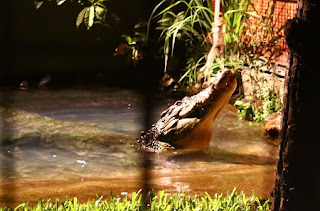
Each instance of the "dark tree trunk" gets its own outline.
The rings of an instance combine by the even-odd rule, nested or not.
[[[298,8],[296,17],[287,23],[286,28],[286,39],[291,53],[290,62],[290,68],[286,78],[286,84],[287,92],[285,101],[282,137],[274,194],[274,210],[297,210],[301,211],[316,210],[320,210],[319,200],[320,194],[320,179],[319,174],[320,166],[319,162],[320,158],[320,149],[319,145],[320,141],[319,133],[320,129],[320,94],[319,90],[320,70],[320,47],[319,43],[320,35],[319,31],[320,21],[320,0],[298,0]]]

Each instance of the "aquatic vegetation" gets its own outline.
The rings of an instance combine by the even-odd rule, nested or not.
[[[51,202],[50,200],[46,201],[40,199],[37,205],[34,206],[27,203],[23,203],[17,206],[14,210],[32,211],[43,210],[67,210],[71,211],[78,210],[113,210],[117,211],[126,210],[178,210],[196,210],[200,211],[215,210],[252,211],[250,210],[269,211],[269,200],[261,200],[257,197],[253,195],[251,197],[247,197],[244,193],[238,193],[235,188],[231,194],[224,196],[221,194],[217,194],[212,198],[209,194],[205,193],[204,196],[200,197],[196,195],[193,197],[187,196],[182,191],[176,194],[167,194],[163,191],[159,191],[157,195],[152,191],[145,196],[139,192],[133,192],[130,198],[126,196],[123,198],[114,196],[111,191],[109,200],[103,200],[103,195],[95,201],[89,201],[86,203],[79,203],[77,198],[69,199],[62,201]],[[0,211],[9,211],[10,209],[3,207]]]

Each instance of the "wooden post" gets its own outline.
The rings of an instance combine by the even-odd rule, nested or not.
[[[320,71],[319,58],[320,46],[319,42],[320,32],[315,30],[320,26],[320,0],[298,0],[298,8],[296,17],[287,23],[286,28],[286,40],[291,53],[290,58],[290,68],[286,78],[286,96],[284,110],[283,128],[275,187],[274,192],[273,211],[284,210],[293,211],[291,210],[308,211],[319,210],[320,182],[318,172],[320,168],[320,141],[319,134],[320,108],[319,87]]]

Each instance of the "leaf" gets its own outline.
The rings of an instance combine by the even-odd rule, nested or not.
[[[35,0],[34,3],[36,9],[40,8],[43,3],[43,1],[39,1]]]
[[[88,24],[88,29],[92,27],[94,22],[95,10],[94,6],[91,6],[90,9],[89,17]]]
[[[152,19],[155,18],[154,15],[157,9],[165,2],[166,2],[166,0],[162,0],[159,4],[156,5],[151,14],[147,23],[147,38],[148,40],[150,28],[151,22]]]
[[[123,36],[129,45],[132,41],[132,38],[130,36],[124,35]]]
[[[57,5],[61,5],[67,0],[58,0]]]
[[[104,12],[105,12],[105,8],[99,7],[101,6],[96,6],[95,9],[96,13],[100,14]]]
[[[14,211],[19,210],[21,209],[22,211],[24,207],[25,209],[26,203],[23,203],[19,205],[14,209]]]
[[[87,7],[87,8],[84,15],[84,19],[83,19],[85,26],[86,24],[87,29],[89,29],[88,25],[90,12],[90,7]]]
[[[85,14],[88,9],[88,7],[84,8],[78,15],[76,21],[76,26],[78,27],[83,23],[84,17]]]
[[[104,21],[105,20],[106,12],[107,14],[107,9],[105,8],[103,8],[99,6],[95,6],[95,8],[96,18],[101,21]]]
[[[166,38],[165,39],[164,51],[165,59],[165,64],[164,71],[165,73],[167,69],[168,59],[169,49],[170,35],[167,34]]]
[[[101,7],[105,9],[107,8],[104,4],[100,2],[93,3],[95,4],[93,5],[97,6]]]

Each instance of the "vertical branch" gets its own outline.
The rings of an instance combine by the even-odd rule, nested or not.
[[[208,81],[209,77],[210,78],[212,66],[216,58],[216,57],[218,50],[218,44],[220,28],[221,24],[222,24],[220,18],[219,13],[220,15],[220,4],[221,4],[220,0],[215,0],[214,17],[214,23],[212,23],[211,33],[212,35],[212,39],[213,41],[212,46],[207,56],[205,65],[200,69],[200,72],[203,72]]]
[[[216,47],[218,43],[219,34],[220,28],[219,29],[220,21],[220,16],[219,18],[220,12],[220,0],[216,0],[215,3],[215,10],[214,25],[212,26],[213,40],[213,47]]]

